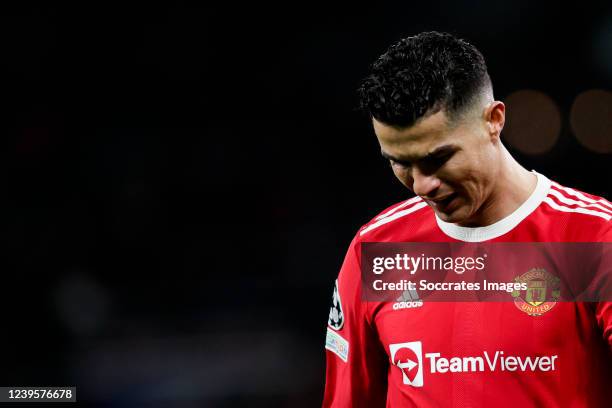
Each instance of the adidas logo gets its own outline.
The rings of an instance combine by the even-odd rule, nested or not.
[[[394,311],[395,310],[420,307],[423,305],[423,301],[420,299],[416,290],[405,290],[396,300],[392,307]]]

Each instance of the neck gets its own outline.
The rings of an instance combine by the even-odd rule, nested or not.
[[[493,187],[480,209],[477,216],[466,223],[459,223],[463,226],[485,226],[490,225],[508,216],[522,205],[534,191],[537,184],[537,176],[520,165],[510,154],[503,145],[501,145],[500,156],[500,166],[494,177]]]

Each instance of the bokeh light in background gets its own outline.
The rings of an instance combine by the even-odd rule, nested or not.
[[[581,144],[591,150],[598,153],[612,153],[612,92],[601,90],[588,90],[577,96],[572,106],[570,116],[570,123],[574,134]]]
[[[519,90],[506,97],[504,101],[506,105],[506,122],[503,133],[502,139],[524,154],[542,154],[551,150],[557,142],[561,128],[561,115],[555,102],[548,96],[541,92],[533,90]]]

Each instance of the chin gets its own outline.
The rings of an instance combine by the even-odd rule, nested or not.
[[[454,217],[454,213],[449,214],[440,212],[436,212],[436,215],[443,221],[449,223],[456,223],[460,221],[457,221],[455,215]]]
[[[458,207],[454,211],[447,213],[442,212],[438,211],[436,213],[439,218],[443,221],[449,223],[460,224],[466,222],[469,218],[470,214],[467,208],[463,207]]]

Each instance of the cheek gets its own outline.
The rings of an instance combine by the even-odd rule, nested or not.
[[[468,199],[470,201],[475,205],[480,205],[484,200],[487,194],[487,187],[490,183],[492,175],[483,169],[474,169],[466,174],[465,182],[463,188]]]
[[[464,196],[465,199],[472,200],[477,199],[483,180],[488,175],[483,170],[465,163],[455,163],[447,167],[446,166],[444,173],[441,177],[443,183],[447,184],[450,188]]]
[[[462,162],[452,162],[447,164],[439,174],[440,180],[454,190],[458,191],[465,190],[466,184],[471,178],[471,169]]]

